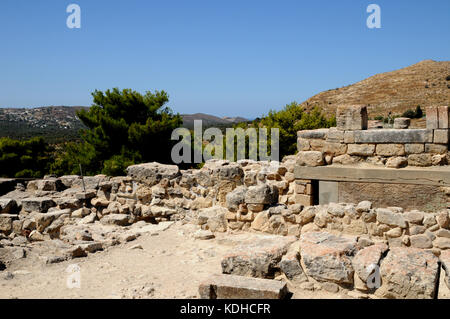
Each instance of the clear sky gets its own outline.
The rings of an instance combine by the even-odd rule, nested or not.
[[[450,0],[373,0],[369,1],[353,0],[291,0],[207,0],[71,0],[0,0],[0,107],[29,107],[53,105],[91,105],[92,101],[90,93],[96,89],[104,90],[113,87],[130,88],[143,92],[147,90],[166,90],[170,97],[169,105],[175,112],[184,113],[202,112],[222,116],[241,116],[252,118],[266,114],[269,109],[278,109],[293,101],[301,102],[317,93],[356,82],[374,74],[398,69],[425,59],[450,60]],[[81,29],[68,29],[66,7],[74,2],[81,7]],[[367,29],[367,5],[375,3],[381,7],[381,29]]]

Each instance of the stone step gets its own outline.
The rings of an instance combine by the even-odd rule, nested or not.
[[[199,287],[200,298],[205,299],[285,299],[289,293],[286,283],[280,281],[274,280],[254,278],[241,276],[219,274],[221,275],[213,275],[203,282]]]

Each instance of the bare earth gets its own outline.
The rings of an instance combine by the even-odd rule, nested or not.
[[[198,284],[211,274],[221,273],[221,257],[235,247],[242,239],[249,240],[253,234],[232,235],[228,234],[218,234],[216,238],[211,240],[201,240],[192,238],[193,225],[177,222],[166,230],[151,234],[145,234],[130,242],[109,248],[86,257],[55,264],[46,264],[43,256],[37,256],[34,248],[27,258],[16,260],[6,271],[0,272],[0,298],[148,298],[198,298]],[[352,298],[344,292],[330,293],[319,288],[315,291],[294,289],[291,285],[290,289],[294,293],[293,298]],[[76,264],[81,268],[81,288],[67,288],[68,266]],[[450,296],[449,291],[440,291],[440,298]]]

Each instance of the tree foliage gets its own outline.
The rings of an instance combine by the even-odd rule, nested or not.
[[[0,176],[5,177],[28,178],[35,178],[44,176],[49,170],[52,150],[42,137],[38,137],[22,141],[8,138],[0,138]]]
[[[68,143],[60,152],[52,168],[54,173],[78,173],[80,163],[88,174],[102,173],[110,175],[122,175],[126,167],[134,163],[153,161],[164,163],[170,162],[171,149],[174,143],[170,139],[172,130],[182,125],[182,119],[178,114],[174,115],[170,109],[164,105],[169,101],[167,93],[163,91],[147,92],[143,95],[130,89],[120,90],[116,88],[104,92],[96,90],[92,95],[94,104],[88,111],[82,110],[76,114],[87,128],[81,133],[83,142],[79,143]]]

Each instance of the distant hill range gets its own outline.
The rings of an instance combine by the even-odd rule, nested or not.
[[[230,127],[234,124],[248,121],[247,119],[240,117],[222,117],[222,118],[215,116],[202,113],[198,113],[194,114],[182,114],[183,122],[183,126],[190,129],[194,129],[194,120],[202,120],[202,128],[215,126],[222,127],[226,126]]]
[[[322,92],[310,98],[301,104],[304,109],[308,110],[315,106],[322,108],[324,112],[330,115],[335,113],[337,106],[344,104],[363,104],[368,105],[368,109],[369,117],[373,117],[378,115],[385,116],[390,112],[394,114],[400,114],[409,109],[415,109],[419,104],[424,110],[426,106],[441,105],[450,105],[450,61],[446,61],[438,62],[430,60],[426,60],[402,69],[390,72],[378,74],[351,85]]]
[[[0,137],[23,138],[28,138],[36,136],[41,136],[51,143],[56,143],[69,140],[75,140],[79,138],[79,130],[86,128],[76,115],[76,112],[82,109],[88,110],[90,107],[78,106],[71,107],[65,106],[47,106],[49,107],[27,108],[0,108]],[[192,129],[194,124],[194,120],[203,120],[202,124],[203,128],[212,126],[223,127],[229,127],[236,123],[248,121],[240,117],[224,117],[222,118],[206,114],[198,113],[196,114],[185,114],[181,115],[183,119],[183,126]]]

